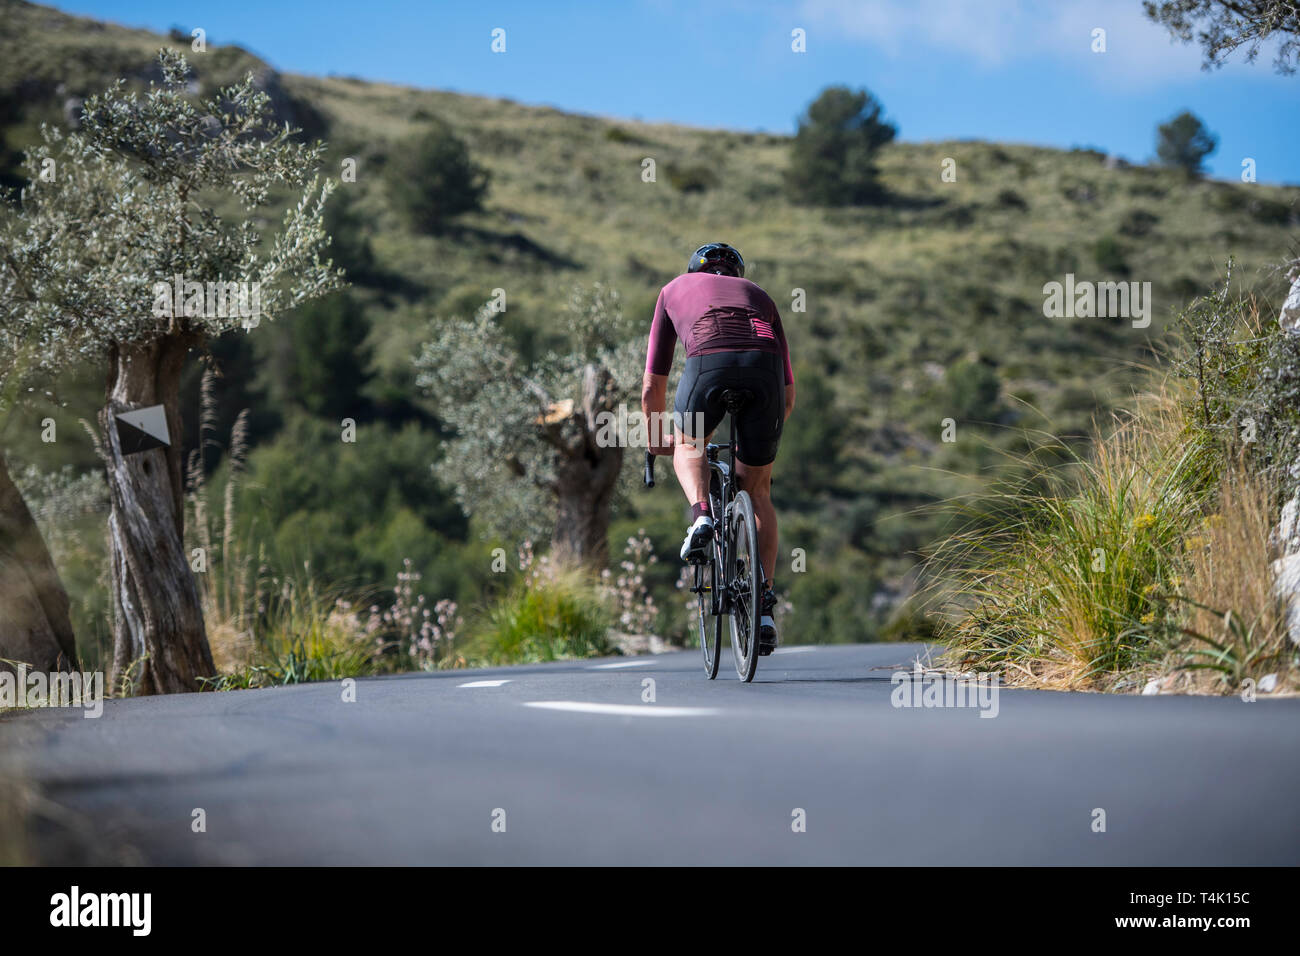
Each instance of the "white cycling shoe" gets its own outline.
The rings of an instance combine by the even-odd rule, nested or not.
[[[707,556],[707,546],[713,540],[714,530],[714,522],[710,516],[704,515],[696,518],[693,524],[689,528],[680,551],[681,561],[688,562],[693,559],[702,560]]]

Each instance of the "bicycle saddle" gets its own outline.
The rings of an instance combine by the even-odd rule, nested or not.
[[[755,398],[754,392],[750,389],[734,388],[728,388],[723,390],[720,397],[725,406],[729,412],[733,412]]]

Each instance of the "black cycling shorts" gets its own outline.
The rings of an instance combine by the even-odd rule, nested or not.
[[[678,423],[686,435],[696,438],[697,415],[702,415],[704,437],[713,434],[727,411],[720,395],[728,388],[748,389],[755,396],[733,417],[737,443],[736,456],[739,461],[752,466],[768,465],[775,460],[784,423],[785,401],[784,365],[782,355],[754,350],[712,353],[688,358],[676,393],[675,408]]]

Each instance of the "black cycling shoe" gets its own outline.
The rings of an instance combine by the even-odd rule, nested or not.
[[[708,559],[708,545],[713,541],[714,527],[713,519],[705,514],[696,518],[687,533],[680,551],[680,556],[683,561],[694,564],[703,563]]]
[[[778,639],[774,616],[777,600],[774,590],[769,587],[764,589],[761,599],[761,622],[759,632],[759,656],[769,656],[778,646]]]

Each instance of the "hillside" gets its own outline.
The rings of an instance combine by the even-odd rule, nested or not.
[[[1285,285],[1272,271],[1300,223],[1300,188],[1186,180],[1168,169],[1108,164],[1100,152],[969,141],[891,144],[879,161],[889,200],[880,206],[829,211],[790,204],[781,186],[789,139],[578,115],[501,100],[365,82],[281,74],[235,46],[189,56],[205,93],[252,68],[284,117],[329,142],[334,175],[345,157],[357,158],[357,181],[341,187],[335,247],[354,278],[346,310],[319,309],[217,346],[222,441],[240,409],[251,409],[249,472],[236,510],[272,568],[310,567],[337,587],[383,585],[410,557],[430,598],[454,597],[467,607],[484,600],[489,549],[430,472],[443,440],[435,412],[414,389],[411,361],[432,320],[471,312],[499,287],[508,292],[507,328],[537,356],[555,342],[571,287],[601,281],[620,289],[627,312],[648,322],[655,295],[701,241],[723,239],[744,251],[753,278],[782,306],[800,392],[774,479],[784,550],[805,549],[808,573],[786,575],[794,640],[868,639],[908,634],[912,623],[893,619],[919,553],[933,541],[943,520],[931,505],[981,488],[1005,467],[1001,452],[1027,447],[1026,428],[1082,437],[1100,415],[1123,406],[1180,307],[1215,284],[1231,255],[1239,282],[1276,301]],[[0,173],[13,183],[15,153],[33,142],[40,122],[63,122],[70,103],[122,76],[146,82],[153,53],[168,39],[8,0],[0,3]],[[389,201],[381,171],[405,138],[437,119],[449,124],[492,175],[486,207],[442,236],[415,235]],[[93,450],[76,422],[95,414],[103,375],[80,368],[57,385],[58,408],[36,402],[6,423],[0,437],[14,463],[50,470],[93,468]],[[1154,305],[1149,328],[1114,318],[1045,318],[1043,286],[1071,273],[1081,280],[1149,282]],[[611,536],[614,553],[637,527],[649,530],[661,561],[653,570],[667,634],[682,628],[671,592],[681,513],[679,500],[662,491],[622,503]],[[68,545],[62,557],[92,647],[98,570],[86,549]],[[338,448],[336,419],[347,412],[386,435],[380,452]],[[49,414],[59,422],[61,441],[44,446],[37,423]],[[796,288],[806,291],[807,313],[788,311]],[[939,440],[945,418],[958,421],[956,442]],[[940,180],[944,158],[956,160],[957,182]],[[643,159],[655,159],[657,181],[642,182]],[[328,397],[304,389],[312,381],[329,383]],[[189,392],[198,418],[197,371]],[[304,354],[322,366],[303,372]]]

